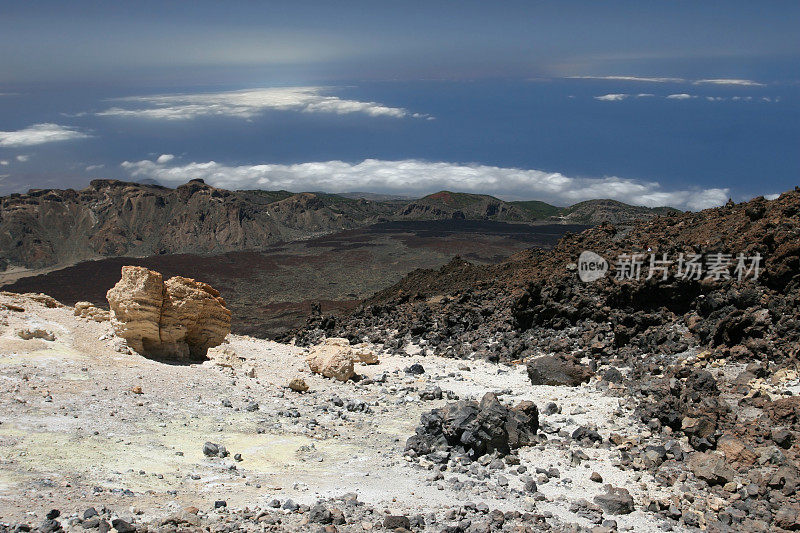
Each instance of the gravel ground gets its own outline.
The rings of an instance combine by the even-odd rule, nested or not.
[[[486,509],[533,513],[557,529],[600,524],[585,506],[609,484],[630,490],[637,508],[632,514],[611,516],[620,530],[659,531],[659,518],[643,510],[650,499],[670,496],[648,473],[616,467],[620,452],[613,446],[580,448],[567,437],[577,427],[592,424],[606,441],[613,432],[625,439],[637,439],[649,431],[632,418],[632,408],[611,389],[594,381],[579,387],[532,386],[521,366],[449,359],[428,355],[383,355],[379,364],[356,367],[362,381],[342,383],[309,373],[302,348],[233,334],[210,361],[189,366],[152,361],[127,351],[108,324],[74,317],[72,307],[49,307],[31,298],[4,293],[0,298],[0,421],[0,522],[40,524],[51,509],[59,509],[63,517],[80,516],[89,507],[108,508],[138,523],[152,522],[186,508],[196,507],[205,519],[238,509],[266,508],[289,499],[312,508],[320,500],[355,496],[377,514],[343,528],[369,529],[385,515],[428,516],[427,525],[415,528],[441,531],[444,525],[464,518],[456,515],[467,504],[485,504]],[[405,440],[413,434],[423,412],[445,405],[449,398],[478,399],[491,390],[509,405],[531,399],[541,410],[553,401],[561,412],[539,416],[547,441],[519,451],[519,464],[486,469],[476,477],[467,469],[439,472],[439,465],[404,456]],[[223,458],[203,455],[206,441],[225,446],[230,455]],[[421,400],[419,392],[437,386],[443,389],[444,400]],[[307,393],[295,393],[285,386],[297,376],[311,387]],[[20,338],[22,329],[53,334],[54,340]],[[426,373],[415,376],[404,371],[413,363],[422,363]],[[526,474],[537,480],[537,492],[524,491]],[[573,461],[576,449],[582,449],[589,459]],[[214,511],[216,501],[225,501],[227,507]],[[602,482],[590,480],[594,471],[602,477]]]

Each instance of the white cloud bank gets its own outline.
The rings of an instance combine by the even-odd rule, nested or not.
[[[631,204],[655,207],[667,205],[685,209],[696,210],[721,205],[729,198],[729,189],[663,190],[659,183],[614,177],[592,178],[574,178],[555,173],[529,169],[507,168],[483,165],[413,160],[392,161],[367,159],[355,164],[339,161],[313,162],[288,165],[270,164],[232,166],[214,162],[194,162],[183,165],[169,165],[155,161],[123,162],[121,166],[135,179],[149,178],[168,185],[178,185],[198,177],[212,185],[229,189],[249,189],[340,192],[361,191],[407,194],[425,194],[444,189],[487,194],[509,198],[539,199],[564,206],[588,199],[611,198]]]
[[[13,131],[0,131],[0,146],[5,147],[25,147],[54,142],[58,142],[77,139],[88,138],[88,135],[69,127],[51,123],[43,123],[33,125],[21,130]]]
[[[671,77],[649,77],[627,76],[570,76],[566,79],[579,79],[634,82],[647,83],[691,83],[695,85],[702,85],[706,84],[715,85],[727,85],[745,87],[762,87],[767,85],[756,81],[745,79],[725,78],[692,80],[688,79]]]
[[[718,85],[728,85],[750,87],[762,87],[766,85],[752,80],[742,79],[726,79],[703,79],[694,81],[694,84],[699,85],[705,84]]]
[[[123,98],[116,101],[132,104],[137,107],[114,107],[97,113],[98,116],[126,117],[168,120],[188,120],[201,117],[224,116],[250,119],[268,110],[286,110],[313,113],[326,113],[341,114],[362,113],[373,117],[414,118],[432,119],[429,115],[411,112],[403,108],[391,107],[378,103],[344,99],[324,94],[327,88],[321,87],[286,87],[284,88],[269,88],[213,93],[162,95]]]
[[[755,98],[751,96],[735,96],[731,97],[713,96],[702,96],[685,93],[676,93],[665,96],[658,96],[658,98],[664,98],[668,100],[688,100],[702,98],[707,101],[716,102],[730,101],[737,102],[763,102],[767,103],[780,101],[780,97],[765,97]],[[631,94],[625,93],[613,93],[594,97],[595,100],[607,102],[619,102],[631,98],[656,97],[656,95],[648,93]]]
[[[569,76],[568,79],[586,79],[597,80],[620,81],[655,83],[683,83],[687,81],[683,78],[661,77],[648,77],[626,76]]]

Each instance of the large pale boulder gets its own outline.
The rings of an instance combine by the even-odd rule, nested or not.
[[[321,374],[326,377],[333,378],[342,381],[346,381],[354,375],[354,363],[361,361],[362,357],[357,351],[353,350],[346,338],[328,338],[321,344],[313,347],[309,353],[306,359],[312,372]]]
[[[209,348],[220,345],[230,331],[231,312],[226,308],[224,300],[210,285],[187,278],[176,276],[164,282],[161,274],[142,267],[124,266],[122,270],[122,279],[106,293],[116,334],[126,339],[129,347],[143,355],[159,358],[184,359],[203,359]]]

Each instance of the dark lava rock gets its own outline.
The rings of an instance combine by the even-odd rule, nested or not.
[[[134,533],[136,530],[135,526],[124,520],[119,518],[112,520],[112,526],[116,529],[118,533]]]
[[[309,521],[313,523],[328,524],[333,523],[333,518],[331,512],[322,504],[317,504],[309,510],[308,517]]]
[[[489,453],[497,452],[501,455],[508,455],[511,450],[533,443],[538,429],[538,410],[532,402],[523,402],[510,409],[503,405],[493,393],[487,393],[479,403],[462,400],[423,414],[415,435],[409,438],[406,445],[406,450],[413,450],[418,455],[426,455],[432,452],[454,450],[458,453],[468,453],[473,459]]]
[[[83,529],[91,529],[98,528],[100,524],[100,520],[99,517],[95,516],[88,519],[83,520],[81,525]]]
[[[561,409],[559,408],[557,404],[553,402],[548,402],[550,403],[547,403],[543,411],[542,410],[543,414],[547,415],[551,415],[559,413]]]
[[[47,519],[41,523],[37,530],[42,533],[53,533],[57,532],[62,531],[62,526],[57,520],[53,519]]]
[[[594,498],[594,502],[598,505],[605,511],[611,514],[628,514],[634,511],[634,501],[627,489],[619,487],[613,487],[609,484],[606,488],[607,492],[599,495]]]
[[[282,507],[284,510],[295,511],[299,508],[299,504],[290,499],[287,499],[284,503]]]
[[[85,520],[98,516],[98,512],[97,511],[94,507],[89,507],[91,508],[86,509],[83,514],[83,519]]]
[[[786,449],[790,448],[793,440],[793,434],[786,428],[773,428],[771,431],[771,438],[775,444],[782,448]]]
[[[228,456],[229,453],[224,446],[209,442],[205,442],[203,448],[203,455],[210,457],[215,457],[215,456],[223,458]]]
[[[789,507],[783,507],[775,514],[774,519],[775,525],[783,529],[793,531],[800,530],[800,512],[798,509]]]
[[[214,504],[214,509],[226,508],[227,506],[227,502],[224,500],[216,500]]]
[[[394,530],[398,528],[409,529],[410,527],[410,520],[407,516],[401,515],[389,515],[385,517],[383,524],[384,528],[390,530]]]
[[[724,458],[720,454],[697,452],[690,459],[689,464],[690,468],[697,478],[705,480],[709,485],[713,485],[717,484],[722,485],[732,480],[734,476],[734,472],[726,463]]]
[[[595,430],[584,426],[579,426],[572,434],[572,439],[579,441],[587,440],[590,442],[602,442],[602,438],[600,434]]]
[[[56,509],[51,509],[46,515],[46,519],[49,520],[53,520],[57,518],[61,515],[60,510]]]
[[[576,386],[588,381],[592,377],[593,373],[588,367],[577,363],[572,359],[564,357],[554,356],[543,356],[528,361],[527,366],[527,372],[530,380],[533,385],[559,385]]]
[[[614,383],[618,384],[623,382],[624,378],[622,374],[618,369],[614,367],[610,367],[610,368],[606,370],[601,374],[604,380],[610,383]]]
[[[406,373],[414,375],[420,375],[425,373],[425,371],[422,365],[418,363],[414,363],[409,367],[405,370]]]
[[[434,387],[423,390],[419,394],[421,400],[433,400],[442,399],[443,395],[441,388],[435,385]]]

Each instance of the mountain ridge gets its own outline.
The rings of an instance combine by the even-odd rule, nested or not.
[[[58,267],[85,260],[122,256],[144,256],[181,253],[217,254],[235,251],[260,250],[272,245],[393,220],[489,220],[524,223],[552,220],[571,208],[558,208],[542,202],[509,202],[487,195],[442,191],[414,200],[387,199],[375,200],[332,193],[221,189],[195,179],[173,189],[162,185],[98,179],[83,189],[33,189],[0,198],[0,266],[35,269]],[[604,214],[593,213],[591,205],[580,208],[580,218],[594,221],[598,219],[618,223],[662,214],[653,210],[619,203],[612,209],[604,209]],[[569,214],[558,221],[574,223]]]

